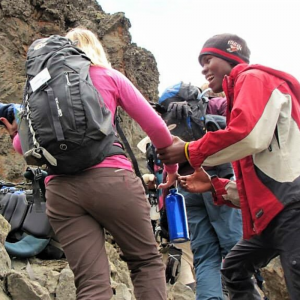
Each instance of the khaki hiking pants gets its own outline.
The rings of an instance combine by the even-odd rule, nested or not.
[[[150,206],[146,198],[140,179],[132,172],[123,169],[105,168],[98,168],[85,171],[78,175],[58,176],[49,181],[46,188],[47,212],[51,224],[62,246],[69,264],[74,274],[77,291],[77,300],[109,300],[114,295],[110,285],[110,270],[105,248],[104,227],[109,231],[122,251],[122,259],[127,262],[134,288],[134,293],[137,300],[166,300],[165,268],[160,254],[157,249],[150,219]]]

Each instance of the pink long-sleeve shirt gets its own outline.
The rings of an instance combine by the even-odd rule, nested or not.
[[[90,66],[90,73],[93,83],[103,98],[112,115],[113,120],[117,106],[122,107],[127,114],[139,124],[152,141],[156,148],[163,148],[172,144],[172,137],[166,125],[159,115],[155,111],[134,85],[121,73],[114,69],[109,69],[97,66]],[[132,164],[124,155],[116,155],[108,157],[100,163],[91,168],[108,167],[118,168],[132,170]],[[22,153],[19,137],[18,134],[13,141],[13,145],[17,152]],[[173,165],[166,165],[165,170],[169,173],[175,173],[179,167],[175,164]],[[48,176],[45,182],[48,182],[52,177]]]

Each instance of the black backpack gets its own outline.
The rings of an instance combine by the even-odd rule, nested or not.
[[[5,248],[7,252],[11,257],[26,258],[36,256],[43,259],[59,259],[65,256],[54,234],[45,211],[45,189],[44,180],[47,175],[47,173],[38,169],[28,167],[24,175],[25,180],[20,183],[13,183],[0,181],[0,214],[10,223],[10,230],[5,241]]]
[[[223,116],[206,114],[209,99],[206,95],[207,90],[202,92],[199,88],[193,85],[182,82],[179,83],[167,88],[162,94],[154,108],[161,114],[161,116],[166,123],[171,133],[175,136],[179,137],[186,142],[200,139],[208,131],[215,131],[226,127],[226,118]]]
[[[52,36],[34,41],[28,50],[26,64],[26,74],[27,78],[22,106],[17,116],[18,128],[24,158],[29,165],[35,165],[39,166],[47,164],[50,173],[57,174],[73,174],[103,161],[107,156],[125,153],[121,147],[112,146],[116,138],[115,130],[112,125],[112,117],[101,96],[93,85],[89,74],[90,60],[83,51],[76,47],[72,41],[62,36],[52,35]]]

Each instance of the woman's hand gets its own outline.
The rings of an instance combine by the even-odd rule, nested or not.
[[[166,183],[161,183],[158,187],[158,189],[163,189],[168,188],[174,185],[179,175],[178,173],[169,174],[168,172],[166,179]]]
[[[16,135],[18,131],[17,132],[18,127],[16,121],[17,120],[13,120],[13,121],[14,122],[10,123],[9,122],[6,118],[2,117],[0,119],[3,124],[4,124],[7,131],[11,138],[12,139],[13,139],[15,135]]]

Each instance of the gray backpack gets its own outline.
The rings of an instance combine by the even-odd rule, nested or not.
[[[23,103],[17,117],[19,135],[23,154],[27,164],[40,166],[46,164],[50,172],[54,174],[73,174],[103,161],[105,157],[117,154],[124,154],[123,148],[112,145],[117,139],[112,123],[112,117],[101,96],[93,85],[89,74],[90,60],[83,51],[75,47],[73,42],[63,36],[53,35],[48,38],[41,39],[34,41],[28,50],[26,64],[26,73],[27,79],[24,91]]]
[[[206,114],[209,99],[206,95],[207,90],[202,92],[199,88],[193,85],[182,82],[176,84],[169,87],[164,91],[159,99],[158,104],[155,105],[155,109],[160,113],[163,120],[164,120],[172,134],[179,137],[186,142],[197,140],[203,137],[207,131],[215,131],[226,127],[226,117],[217,115]]]

